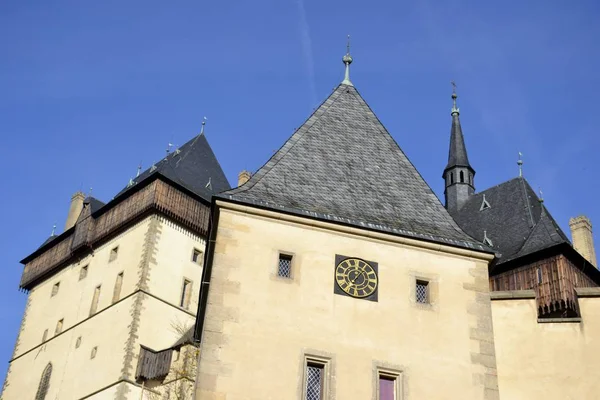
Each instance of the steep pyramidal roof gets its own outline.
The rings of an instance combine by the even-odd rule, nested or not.
[[[482,250],[488,249],[464,233],[447,212],[438,199],[354,87],[342,83],[256,174],[245,184],[222,194],[218,197],[284,211],[422,239]]]
[[[464,231],[476,239],[483,240],[485,230],[486,236],[491,239],[494,248],[499,254],[497,265],[512,260],[558,244],[569,243],[568,239],[540,201],[528,182],[523,177],[518,177],[471,196],[465,204],[455,215],[455,219]],[[484,197],[489,207],[482,207]]]
[[[449,150],[448,163],[444,171],[456,167],[467,167],[474,171],[469,162],[459,117],[459,111],[456,105],[456,93],[453,93],[452,97],[454,102],[454,106],[452,110],[452,119],[450,143]]]
[[[207,201],[211,201],[212,195],[230,189],[229,183],[207,140],[205,135],[201,133],[193,138],[178,149],[172,152],[152,167],[146,170],[130,182],[128,186],[121,191],[119,195],[127,191],[130,187],[143,181],[154,174],[160,174],[200,196]]]

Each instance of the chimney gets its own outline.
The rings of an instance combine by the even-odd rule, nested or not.
[[[251,178],[251,174],[250,172],[246,170],[243,170],[239,173],[238,178],[238,187],[243,185],[244,184]]]
[[[78,191],[72,196],[68,214],[64,229],[65,231],[69,229],[75,225],[78,218],[83,208],[83,204],[85,197],[82,192]]]
[[[592,233],[592,226],[590,220],[584,215],[573,218],[571,218],[569,222],[574,248],[587,260],[593,265],[598,268],[595,252]]]

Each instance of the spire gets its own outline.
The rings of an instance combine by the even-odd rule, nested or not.
[[[456,90],[456,84],[452,80],[453,91],[452,95],[453,105],[451,112],[452,118],[451,134],[448,163],[444,171],[444,175],[449,169],[456,167],[465,167],[474,172],[469,162],[459,117],[459,109],[456,102],[457,97]]]
[[[456,83],[453,81],[451,82],[453,89],[451,97],[453,102],[451,113],[452,120],[448,162],[442,176],[445,181],[445,204],[447,209],[452,215],[460,209],[474,192],[474,178],[475,172],[469,162],[459,117],[459,109],[457,105]]]
[[[347,38],[347,51],[342,60],[345,65],[345,76],[343,82],[342,80],[342,84],[353,86],[353,85],[350,80],[350,64],[352,63],[353,59],[350,54],[350,35],[348,35]]]

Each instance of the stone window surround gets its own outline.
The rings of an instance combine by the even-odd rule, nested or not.
[[[286,283],[290,283],[299,282],[298,277],[299,279],[298,267],[299,263],[298,259],[299,257],[296,253],[288,251],[277,250],[273,256],[274,261],[270,264],[274,266],[271,268],[270,278],[279,282]],[[278,272],[279,266],[280,255],[291,257],[290,272],[290,277],[280,276]]]
[[[384,376],[394,378],[395,384],[395,391],[396,395],[395,400],[402,400],[406,398],[406,388],[405,375],[406,367],[399,365],[391,364],[387,362],[374,360],[373,363],[373,376],[372,381],[373,391],[372,400],[379,400],[379,380],[380,376]]]
[[[335,399],[335,385],[331,384],[335,381],[335,359],[331,353],[315,350],[305,349],[301,355],[301,367],[299,376],[298,395],[298,399],[303,400],[306,398],[306,391],[307,367],[309,363],[323,365],[323,387],[322,400],[331,400]]]
[[[437,311],[439,310],[439,275],[431,273],[424,273],[421,271],[416,271],[412,270],[408,272],[410,277],[409,300],[411,305],[422,310]],[[426,303],[417,302],[416,294],[417,282],[427,282],[428,292],[428,302]]]

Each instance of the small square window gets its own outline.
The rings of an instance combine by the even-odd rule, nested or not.
[[[111,249],[109,258],[109,262],[111,262],[115,260],[117,258],[118,254],[119,247],[117,246],[112,249]]]
[[[416,300],[418,303],[427,304],[429,303],[429,282],[422,280],[417,280],[416,283],[416,288],[415,292],[416,296]]]
[[[192,258],[192,262],[193,262],[197,264],[201,264],[202,260],[202,252],[199,250],[194,248],[193,251]]]
[[[55,296],[58,293],[60,285],[60,282],[56,282],[53,286],[52,288],[51,297]]]
[[[277,275],[280,277],[291,278],[292,276],[292,260],[293,256],[285,254],[279,254],[278,269]]]
[[[87,277],[88,269],[89,265],[84,265],[86,266],[81,267],[79,276],[79,280],[81,280]]]

